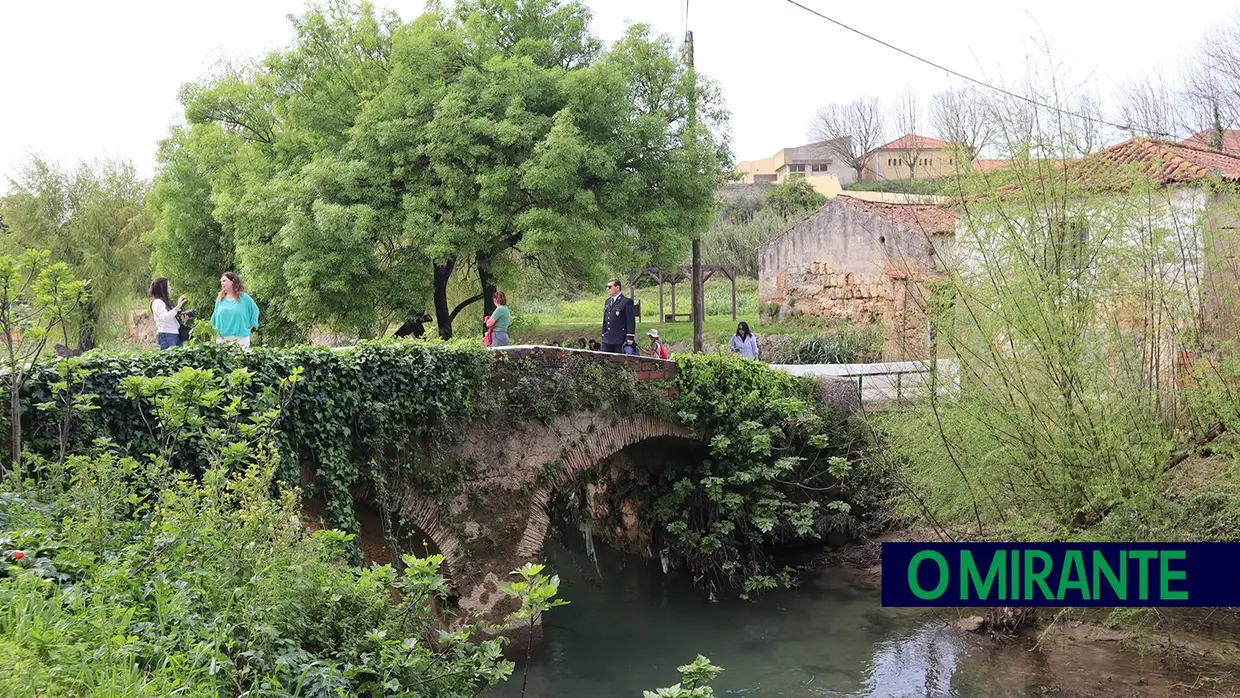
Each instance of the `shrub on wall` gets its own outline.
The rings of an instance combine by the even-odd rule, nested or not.
[[[96,352],[43,365],[30,380],[24,395],[24,423],[31,436],[27,447],[48,457],[61,451],[80,452],[98,438],[107,436],[134,457],[158,451],[156,420],[149,407],[125,383],[134,376],[170,376],[183,367],[201,368],[222,377],[244,368],[251,375],[245,385],[234,386],[237,398],[252,409],[266,409],[262,398],[300,366],[303,380],[284,408],[275,439],[280,451],[281,479],[289,484],[300,481],[303,469],[313,473],[332,525],[350,532],[358,531],[353,506],[354,492],[381,473],[408,478],[448,500],[462,479],[439,455],[454,443],[461,426],[502,416],[545,420],[572,408],[601,406],[603,398],[632,410],[656,411],[666,404],[657,385],[639,385],[629,369],[614,363],[562,362],[553,369],[530,369],[495,352],[453,343],[380,340],[341,350],[313,347],[239,350],[229,345],[209,344],[162,352],[116,353]],[[181,443],[168,460],[171,468],[201,475],[207,464],[194,445]],[[65,418],[75,395],[93,395],[96,409]],[[220,411],[201,415],[208,424],[217,424],[247,416]]]
[[[774,546],[856,526],[870,477],[852,468],[840,428],[817,395],[815,383],[733,356],[685,356],[678,358],[677,396],[668,397],[666,381],[638,381],[628,361],[605,361],[567,351],[542,360],[447,343],[384,340],[364,343],[346,350],[311,348],[241,350],[226,344],[133,354],[92,353],[39,367],[25,397],[29,448],[45,456],[89,451],[98,438],[107,438],[129,457],[157,455],[165,470],[201,476],[238,432],[236,425],[279,412],[271,427],[282,482],[296,485],[304,472],[314,472],[313,488],[323,495],[330,525],[350,533],[358,531],[353,498],[366,487],[381,493],[391,478],[400,478],[445,502],[460,494],[467,480],[466,465],[441,457],[468,425],[541,421],[581,409],[656,416],[702,427],[711,435],[708,459],[661,470],[648,488],[650,521],[669,540],[669,555],[717,584],[737,584],[753,591],[791,580],[768,556]],[[168,437],[183,425],[218,434],[209,440]],[[219,398],[220,409],[195,408],[205,397]],[[177,386],[171,394],[156,398],[168,381]],[[79,411],[78,398],[99,408]],[[289,391],[283,382],[296,375],[296,389]]]
[[[814,381],[771,369],[760,363],[733,356],[678,356],[678,394],[674,403],[681,421],[706,427],[711,435],[708,457],[686,469],[666,468],[655,474],[651,512],[655,521],[669,536],[671,558],[687,565],[695,577],[704,576],[714,584],[741,586],[746,593],[792,583],[791,570],[778,568],[770,552],[779,545],[822,537],[829,532],[856,527],[859,515],[871,504],[872,475],[853,468],[841,422],[818,397]]]

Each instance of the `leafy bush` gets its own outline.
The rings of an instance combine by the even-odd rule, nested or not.
[[[678,395],[674,404],[683,422],[706,426],[710,432],[709,456],[691,470],[668,468],[651,475],[654,479],[652,515],[659,529],[668,533],[672,561],[685,563],[696,577],[703,576],[716,583],[742,586],[745,594],[792,583],[791,570],[777,568],[769,554],[774,545],[820,537],[831,531],[853,529],[875,500],[871,473],[856,470],[848,459],[846,435],[818,397],[814,380],[794,376],[737,356],[679,356]]]
[[[0,524],[0,687],[4,695],[237,696],[388,696],[416,694],[446,698],[474,695],[480,683],[495,683],[511,673],[498,640],[474,641],[479,624],[440,633],[431,606],[446,592],[439,556],[421,559],[405,555],[400,573],[388,565],[360,569],[346,565],[346,546],[353,536],[333,530],[312,531],[302,524],[296,491],[275,486],[278,452],[267,430],[279,410],[253,410],[227,394],[247,381],[243,370],[230,375],[227,383],[211,373],[186,367],[172,376],[129,381],[160,424],[155,438],[163,443],[192,444],[209,455],[202,478],[166,468],[159,457],[135,460],[102,441],[94,454],[69,456],[64,462],[35,460],[0,483],[5,518]],[[202,416],[219,411],[232,414],[235,431],[213,427]],[[393,589],[402,595],[399,604],[389,600]]]
[[[682,681],[670,687],[659,689],[655,691],[643,691],[643,698],[711,698],[715,695],[709,684],[723,669],[712,664],[708,658],[698,655],[693,663],[676,667],[682,676]]]
[[[351,533],[358,530],[353,508],[354,489],[384,475],[404,477],[447,499],[460,483],[438,455],[456,440],[461,425],[503,414],[524,418],[550,416],[596,400],[600,390],[590,382],[609,386],[608,397],[627,408],[653,410],[667,408],[656,383],[637,383],[626,366],[569,363],[556,372],[519,371],[506,356],[467,344],[384,340],[362,343],[344,351],[310,346],[288,349],[252,348],[244,352],[230,345],[210,344],[131,354],[97,352],[40,365],[25,388],[24,418],[31,450],[48,457],[61,451],[80,452],[101,436],[123,445],[128,456],[163,453],[170,468],[201,475],[208,464],[201,448],[192,442],[163,443],[156,435],[156,421],[133,377],[169,377],[186,367],[205,371],[192,383],[181,383],[179,401],[208,390],[209,374],[230,378],[221,388],[230,399],[249,406],[236,412],[203,412],[193,417],[209,426],[222,427],[241,415],[272,409],[270,391],[300,366],[303,383],[289,396],[273,438],[279,451],[280,477],[286,484],[299,482],[303,466],[314,471],[332,525]],[[64,396],[71,393],[97,395],[98,409],[72,417],[72,427],[66,430]],[[75,367],[67,384],[59,374],[67,362]]]

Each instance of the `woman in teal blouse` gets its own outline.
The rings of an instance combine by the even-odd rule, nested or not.
[[[258,326],[259,310],[253,299],[245,291],[240,277],[232,272],[225,272],[220,279],[221,289],[217,297],[211,321],[217,332],[217,341],[227,341],[237,343],[244,347],[249,347],[251,331]]]

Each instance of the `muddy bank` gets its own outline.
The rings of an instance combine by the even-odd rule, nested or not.
[[[1013,609],[945,608],[926,612],[943,624],[944,632],[966,637],[976,656],[961,664],[960,671],[972,675],[971,681],[995,685],[995,695],[1030,695],[1025,688],[1012,694],[1003,687],[1025,684],[1022,678],[1031,675],[1055,677],[1033,695],[1162,697],[1187,695],[1240,697],[1240,609],[1099,609],[1053,608],[1025,609],[1018,627],[1011,627]],[[938,540],[931,532],[899,531],[825,552],[815,561],[813,575],[845,575],[879,595],[881,587],[881,543],[889,541]]]

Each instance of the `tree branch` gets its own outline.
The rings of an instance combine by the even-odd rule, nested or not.
[[[454,321],[458,314],[467,307],[483,299],[481,292],[463,301],[459,304],[450,312],[449,317],[450,321]]]

